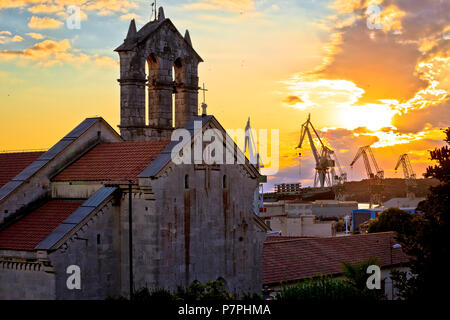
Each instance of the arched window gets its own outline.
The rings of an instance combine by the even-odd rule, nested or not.
[[[160,78],[160,64],[159,60],[156,55],[152,53],[147,58],[147,71],[148,69],[147,78],[148,82],[147,83],[148,91],[145,98],[146,100],[146,111],[145,109],[146,117],[146,125],[150,124],[154,125],[154,123],[150,123],[150,119],[154,119],[157,118],[157,111],[155,103],[156,99],[155,95],[152,95],[152,87],[157,84]],[[153,108],[152,106],[152,100],[153,98]]]

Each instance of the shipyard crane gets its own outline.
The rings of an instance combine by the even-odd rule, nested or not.
[[[333,167],[329,170],[331,171],[332,183],[335,195],[336,200],[340,200],[341,201],[345,200],[344,195],[344,185],[347,181],[347,173],[344,172],[339,162],[335,152],[333,150],[329,150],[331,151],[330,155],[335,164],[335,167]],[[339,172],[336,172],[335,168],[337,168]]]
[[[400,156],[396,166],[395,165],[395,169],[396,173],[398,169],[401,164],[403,168],[404,178],[406,182],[407,190],[407,197],[411,199],[415,199],[415,193],[417,188],[417,184],[416,175],[414,172],[410,162],[408,154],[402,154]]]
[[[253,135],[250,123],[250,118],[249,116],[245,131],[244,155],[246,153],[248,148],[249,155],[249,159],[250,163],[254,165],[258,171],[261,173],[260,169],[265,167],[264,166],[257,151],[256,142]],[[264,191],[263,186],[264,179],[261,181],[259,181],[258,189],[255,190],[254,199],[254,210],[257,215],[262,211],[264,207],[263,196]]]
[[[337,159],[335,152],[326,146],[325,145],[311,122],[311,115],[309,114],[306,122],[302,126],[301,130],[300,141],[297,148],[301,149],[306,136],[307,135],[310,145],[316,164],[315,170],[314,187],[324,188],[326,186],[334,188],[337,198],[342,198],[343,194],[343,184],[347,178],[346,174],[342,170]],[[313,136],[314,134],[319,143],[319,147],[317,149]],[[335,167],[337,167],[339,173],[336,172]],[[301,153],[298,154],[301,158]]]
[[[375,204],[382,206],[382,192],[384,188],[383,183],[384,176],[384,172],[378,165],[373,152],[370,146],[364,146],[360,147],[355,157],[350,165],[351,168],[355,164],[358,159],[363,158],[367,176],[369,180],[370,208]],[[370,162],[371,159],[375,172],[372,169]]]

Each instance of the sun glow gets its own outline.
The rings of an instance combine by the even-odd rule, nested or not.
[[[395,114],[399,113],[399,111],[393,110],[390,105],[382,104],[366,104],[368,105],[354,106],[348,106],[344,108],[340,113],[341,118],[340,120],[344,128],[351,130],[355,129],[359,127],[365,127],[372,131],[376,131],[386,127],[392,127],[392,119]]]

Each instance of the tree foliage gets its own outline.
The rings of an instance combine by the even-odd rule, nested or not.
[[[320,276],[317,278],[308,279],[293,286],[284,286],[277,296],[277,300],[288,301],[345,301],[361,300],[370,301],[381,300],[385,298],[384,294],[381,290],[369,290],[366,283],[368,278],[367,269],[370,265],[379,265],[378,260],[374,258],[357,264],[343,263],[342,268],[345,279],[334,279],[329,276]]]
[[[151,288],[145,287],[135,291],[131,296],[131,300],[137,302],[157,302],[159,301],[164,302],[185,301],[189,302],[202,301],[217,301],[232,300],[233,298],[228,292],[225,286],[225,282],[220,279],[215,281],[210,281],[204,284],[198,281],[194,281],[186,288],[179,286],[173,292],[169,290],[161,288]],[[110,298],[116,300],[127,300],[127,297],[120,296],[122,297]],[[256,295],[251,296],[256,300]]]
[[[368,229],[368,233],[372,233],[393,231],[397,234],[403,234],[410,233],[414,227],[413,222],[413,215],[406,211],[401,210],[397,208],[389,208],[384,211],[374,220],[370,223]]]
[[[440,185],[431,188],[426,200],[421,202],[417,209],[425,213],[421,215],[416,215],[412,221],[414,228],[406,230],[398,237],[405,253],[412,257],[410,264],[411,275],[401,272],[392,273],[402,298],[413,300],[435,299],[443,299],[442,290],[448,291],[450,284],[450,278],[448,274],[448,261],[450,257],[450,220],[450,150],[448,145],[430,152],[431,160],[436,161],[435,165],[428,167],[424,176],[439,179]],[[445,140],[450,146],[450,127],[445,132],[446,136]]]

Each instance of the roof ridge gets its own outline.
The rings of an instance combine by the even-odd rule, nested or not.
[[[386,234],[390,234],[394,235],[394,232],[390,231],[389,231],[384,232],[371,233],[363,234],[357,234],[346,236],[327,236],[307,237],[299,237],[291,239],[275,240],[274,242],[273,240],[269,241],[265,241],[265,244],[283,243],[288,242],[292,242],[304,240],[319,239],[336,239],[352,237],[363,236],[372,236]]]

